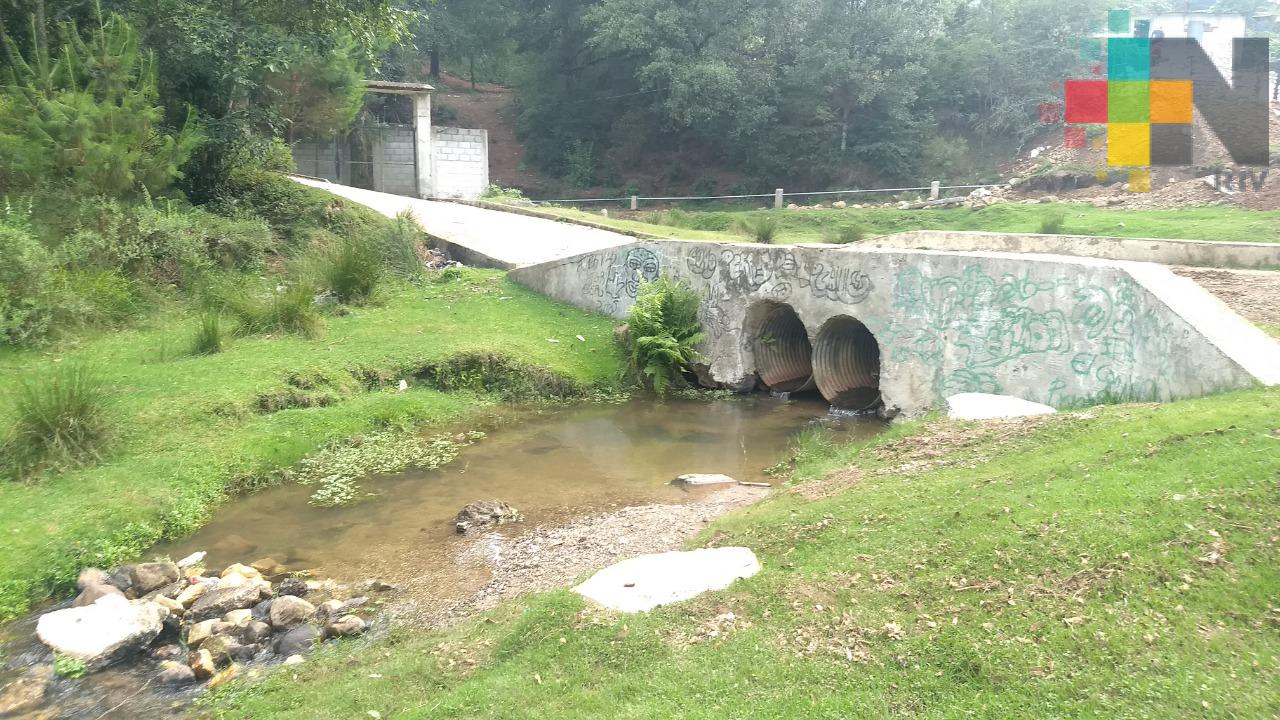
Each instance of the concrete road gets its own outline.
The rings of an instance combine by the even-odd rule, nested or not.
[[[427,233],[446,242],[456,258],[468,264],[485,265],[507,269],[540,263],[634,242],[635,238],[618,233],[577,225],[454,203],[423,200],[335,184],[320,180],[294,177],[297,182],[329,191],[391,217],[409,209]]]

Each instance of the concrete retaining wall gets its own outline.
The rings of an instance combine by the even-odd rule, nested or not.
[[[480,197],[489,184],[488,157],[488,139],[486,130],[448,127],[434,127],[433,132],[432,152],[433,164],[433,197],[475,199]]]
[[[939,405],[946,396],[962,392],[1002,393],[1061,407],[1111,399],[1171,400],[1263,382],[1280,385],[1280,346],[1198,286],[1154,265],[1066,257],[852,248],[784,247],[675,241],[645,241],[512,271],[514,280],[558,300],[622,319],[634,301],[640,281],[666,275],[689,282],[703,298],[704,354],[710,358],[710,376],[739,389],[754,386],[760,362],[786,363],[772,374],[798,386],[805,381],[796,364],[814,363],[814,382],[828,399],[856,395],[877,378],[885,405],[911,414]],[[792,310],[805,332],[786,331],[786,310]]]
[[[1023,253],[1041,253],[1191,266],[1246,268],[1280,268],[1280,243],[1221,242],[1160,239],[955,231],[922,230],[899,233],[870,240],[863,244],[870,247],[956,251],[981,251]]]

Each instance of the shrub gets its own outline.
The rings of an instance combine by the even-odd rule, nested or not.
[[[636,302],[629,313],[630,367],[639,379],[659,394],[664,394],[672,387],[683,387],[687,385],[684,375],[700,358],[695,348],[704,339],[698,315],[700,300],[696,292],[686,284],[674,282],[664,276],[653,282],[641,283]]]
[[[263,267],[266,254],[274,250],[274,240],[270,227],[263,219],[251,216],[225,217],[200,210],[192,210],[193,214],[202,231],[201,236],[206,256],[222,269],[256,270]]]
[[[223,324],[221,312],[205,312],[200,315],[197,328],[191,343],[191,355],[204,355],[220,353],[224,350],[227,343],[227,332]]]
[[[1042,234],[1058,234],[1062,232],[1065,221],[1065,214],[1061,211],[1050,211],[1041,217],[1038,232]]]
[[[499,202],[520,202],[528,200],[523,192],[516,188],[504,188],[496,184],[489,184],[482,195],[482,199],[498,201]]]
[[[824,242],[835,244],[847,244],[859,242],[866,236],[866,230],[862,225],[854,223],[840,225],[832,228],[824,230],[823,237]]]
[[[106,383],[97,373],[83,366],[70,364],[59,366],[39,379],[20,383],[17,390],[14,414],[17,419],[6,438],[4,455],[10,464],[9,473],[16,479],[23,479],[43,469],[72,466],[96,460],[111,439],[110,398]]]
[[[760,243],[767,244],[772,244],[775,240],[779,226],[779,222],[775,217],[774,216],[747,217],[739,220],[735,228],[740,233]]]
[[[206,264],[204,238],[197,219],[204,214],[189,213],[167,208],[162,210],[146,205],[128,209],[117,200],[100,197],[82,203],[75,229],[62,245],[62,260],[67,266],[118,272],[135,277],[145,277],[161,283],[179,283],[186,269]]]
[[[52,260],[43,245],[26,229],[0,223],[0,344],[27,344],[42,338],[49,330],[52,312],[48,304],[48,286],[53,266]]]
[[[205,301],[206,310],[219,311],[238,320],[238,331],[242,334],[250,334],[278,332],[297,334],[307,338],[318,337],[322,328],[320,318],[314,307],[315,287],[309,282],[300,279],[287,287],[277,288],[265,296],[242,287],[229,286],[217,287],[208,290]]]
[[[315,266],[323,288],[332,292],[342,304],[363,304],[369,299],[384,273],[384,264],[381,252],[373,243],[346,239],[338,239],[325,248]]]
[[[398,214],[392,223],[386,226],[378,235],[381,241],[383,258],[389,271],[399,277],[408,280],[414,280],[421,277],[423,268],[422,258],[419,253],[421,247],[425,245],[425,234],[421,229],[411,211],[405,210]]]

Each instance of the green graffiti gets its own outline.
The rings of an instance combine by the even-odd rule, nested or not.
[[[929,277],[915,267],[898,271],[893,290],[894,314],[879,334],[885,354],[895,362],[918,362],[935,369],[935,387],[944,395],[960,392],[1001,392],[1003,373],[1017,372],[1029,362],[1063,368],[1068,376],[1054,379],[1045,389],[1044,398],[1056,405],[1113,397],[1136,398],[1162,397],[1166,373],[1179,341],[1171,323],[1161,321],[1154,311],[1143,308],[1141,288],[1124,276],[1111,287],[1093,285],[1077,288],[1070,279],[1051,281],[1033,279],[1029,273],[994,277],[977,264],[965,267],[959,275]],[[1072,374],[1088,394],[1079,397],[1066,394]]]

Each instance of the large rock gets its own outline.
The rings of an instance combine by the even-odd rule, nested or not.
[[[495,500],[475,502],[467,505],[455,516],[455,526],[458,533],[464,533],[509,522],[517,522],[523,520],[523,516],[514,508],[504,502]]]
[[[285,595],[274,599],[270,608],[269,615],[270,624],[276,629],[285,630],[304,623],[312,619],[316,614],[316,607],[307,601],[295,596]]]
[[[134,565],[131,570],[131,588],[133,593],[138,596],[142,596],[178,581],[181,576],[180,570],[176,564],[171,562],[159,562]]]
[[[212,654],[207,650],[201,649],[192,654],[190,661],[190,666],[196,679],[203,680],[210,678],[216,672],[216,668]]]
[[[60,653],[83,661],[90,670],[97,670],[143,649],[159,635],[169,614],[167,610],[155,603],[144,601],[131,601],[120,595],[106,595],[91,605],[65,609],[45,614],[37,621],[37,635],[43,643]]]
[[[160,671],[156,678],[157,682],[163,685],[182,685],[194,682],[196,679],[195,673],[191,667],[175,661],[169,660],[161,662]]]
[[[304,624],[296,627],[277,638],[272,649],[277,654],[285,657],[308,653],[321,638],[321,631],[316,625]]]
[[[52,680],[53,673],[50,665],[38,666],[0,689],[0,717],[18,716],[34,710],[43,703]]]
[[[220,618],[228,612],[240,609],[251,608],[262,599],[264,587],[259,580],[248,584],[231,587],[220,587],[206,592],[197,599],[188,612],[188,621],[199,622],[207,619]]]
[[[80,593],[73,602],[73,607],[85,607],[93,604],[106,595],[118,595],[123,596],[122,592],[114,586],[106,583],[92,584],[83,587]]]
[[[947,398],[948,416],[953,419],[962,420],[975,420],[1004,419],[1052,414],[1057,411],[1052,407],[1010,396],[979,393],[961,393]]]
[[[358,635],[364,632],[367,628],[367,623],[361,618],[355,615],[345,615],[329,625],[327,629],[328,635],[332,637],[350,637]]]
[[[288,595],[300,597],[306,596],[309,591],[306,581],[294,578],[287,578],[276,583],[275,591],[278,596],[283,596]]]
[[[232,637],[224,635],[216,635],[204,641],[200,650],[209,652],[213,659],[215,666],[220,666],[228,664],[234,660],[244,658],[244,646]]]
[[[739,578],[751,577],[761,569],[752,550],[740,546],[645,555],[623,561],[598,572],[585,582],[575,587],[574,591],[606,607],[623,612],[645,612],[657,606],[689,599],[711,590],[723,589]]]

